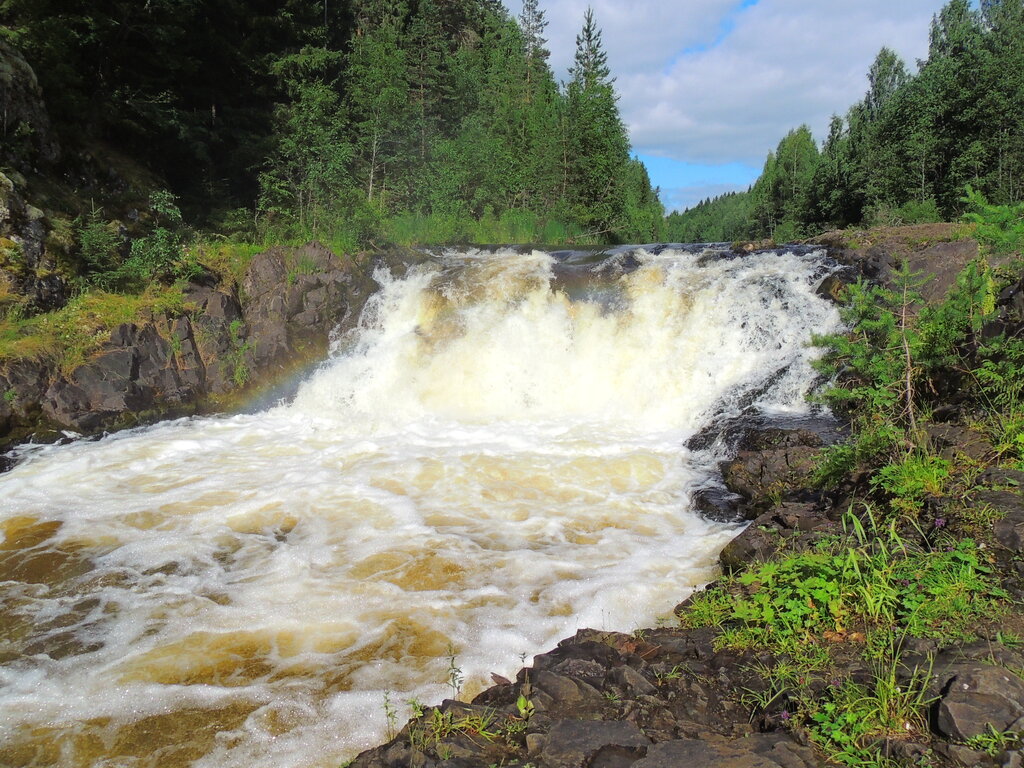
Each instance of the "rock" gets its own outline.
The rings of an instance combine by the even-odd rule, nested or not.
[[[58,424],[84,432],[90,432],[124,423],[133,423],[154,410],[165,413],[195,401],[202,393],[200,387],[181,377],[171,343],[160,334],[152,323],[148,323],[140,328],[133,324],[123,324],[114,329],[106,347],[86,362],[52,383],[43,397],[42,408],[47,417]],[[200,378],[193,368],[190,379]]]
[[[533,694],[531,698],[538,712],[567,710],[580,711],[589,711],[600,710],[605,702],[603,695],[594,687],[584,681],[544,670],[534,671],[532,678]]]
[[[846,290],[846,282],[840,277],[836,275],[828,275],[815,290],[815,294],[823,298],[827,298],[837,303],[841,301]]]
[[[542,764],[548,768],[584,768],[592,765],[599,754],[603,752],[623,751],[633,755],[634,759],[642,757],[650,743],[637,726],[629,722],[614,721],[560,720],[553,724],[540,754]]]
[[[987,437],[967,427],[955,424],[944,423],[940,424],[930,424],[925,427],[925,432],[930,443],[940,456],[951,461],[960,456],[964,456],[973,461],[980,462],[994,454],[994,447]]]
[[[19,51],[4,40],[0,39],[0,128],[5,139],[0,145],[0,164],[12,166],[27,171],[40,162],[49,164],[58,161],[60,154],[60,147],[52,130],[42,91],[35,73]]]
[[[719,554],[719,561],[726,574],[745,569],[751,562],[766,560],[779,549],[782,543],[782,538],[778,528],[773,525],[773,514],[769,512],[758,517],[741,533],[729,542]]]
[[[987,754],[983,751],[973,749],[964,745],[953,744],[948,746],[946,751],[948,755],[956,764],[970,768],[977,768],[987,763],[991,764]]]
[[[1024,472],[1007,468],[995,467],[990,467],[982,472],[978,477],[976,482],[980,485],[987,486],[993,488],[1008,488],[1020,491],[1024,491]]]
[[[1003,547],[1012,552],[1024,552],[1024,498],[1012,491],[989,490],[975,493],[972,500],[975,505],[987,505],[996,513],[1003,516],[993,524],[993,529],[996,540]]]
[[[814,471],[819,448],[803,445],[797,445],[757,450],[742,450],[734,461],[726,463],[722,470],[723,478],[728,489],[754,504],[755,508],[761,508],[787,497],[787,495],[804,487]]]
[[[6,283],[13,287],[14,293],[23,296],[23,309],[29,312],[49,311],[65,305],[70,294],[67,284],[55,271],[57,267],[57,255],[50,247],[50,228],[42,211],[29,204],[24,197],[24,179],[13,173],[6,175],[0,172],[0,283]]]
[[[652,695],[658,690],[639,672],[628,666],[620,666],[613,669],[608,676],[608,681],[618,687],[627,695],[634,698],[641,695]]]
[[[735,522],[745,519],[738,503],[742,502],[742,497],[729,491],[723,487],[709,486],[696,490],[691,499],[691,506],[708,519],[718,522]]]
[[[337,329],[345,330],[353,326],[374,285],[352,259],[340,259],[322,244],[314,242],[298,248],[275,247],[254,257],[241,284],[244,318],[252,343],[246,353],[246,360],[255,370],[287,372],[297,356],[307,360],[325,354],[332,333]]]
[[[961,741],[987,733],[990,727],[999,732],[1020,730],[1024,722],[1024,680],[1002,667],[980,665],[975,662],[954,666],[946,674],[952,673],[937,709],[936,724],[938,731],[948,738]]]
[[[31,428],[40,417],[40,403],[47,388],[50,374],[47,365],[39,361],[29,360],[14,360],[0,365],[0,441],[6,435]]]
[[[633,764],[634,768],[817,768],[818,764],[811,749],[797,744],[785,734],[755,734],[741,739],[728,740],[712,736],[702,739],[681,739],[659,743],[649,749],[646,757]]]

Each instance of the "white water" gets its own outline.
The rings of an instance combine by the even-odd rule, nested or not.
[[[294,402],[255,415],[187,420],[35,452],[0,480],[0,749],[15,766],[334,766],[385,736],[384,690],[405,718],[405,700],[437,701],[446,696],[450,647],[466,679],[464,697],[488,685],[490,672],[512,675],[522,654],[532,655],[586,626],[627,631],[648,625],[714,574],[714,558],[736,528],[708,522],[688,510],[689,493],[706,478],[712,457],[687,453],[682,443],[731,401],[784,370],[759,404],[768,411],[802,412],[810,379],[808,337],[837,327],[836,311],[814,295],[816,262],[784,253],[698,263],[694,253],[638,254],[643,266],[625,275],[554,282],[550,255],[454,254],[415,268],[401,281],[381,274],[382,289],[366,311],[362,329],[302,387]]]

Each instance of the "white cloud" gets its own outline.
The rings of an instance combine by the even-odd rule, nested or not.
[[[926,55],[929,18],[945,4],[941,0],[761,0],[753,5],[735,0],[683,0],[624,2],[596,0],[592,3],[618,87],[622,115],[630,130],[634,149],[683,161],[709,164],[736,161],[758,165],[787,131],[807,122],[820,140],[832,112],[842,113],[867,90],[866,72],[877,51],[885,44],[901,54],[913,70],[916,58]],[[587,0],[541,0],[549,21],[548,34],[552,65],[562,78],[573,57],[575,36],[581,25]],[[509,8],[517,15],[522,5],[513,1]]]

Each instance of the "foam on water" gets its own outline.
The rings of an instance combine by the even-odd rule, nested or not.
[[[447,695],[448,655],[455,652],[469,696],[488,684],[490,672],[511,675],[523,654],[541,652],[582,626],[626,630],[646,626],[714,574],[713,559],[735,530],[689,512],[688,496],[707,474],[711,457],[686,453],[684,439],[771,381],[760,403],[766,409],[800,411],[811,378],[809,336],[838,326],[836,310],[813,294],[823,268],[812,258],[777,253],[702,263],[697,254],[668,251],[656,256],[640,252],[636,271],[584,279],[586,289],[563,289],[548,253],[447,254],[396,279],[384,273],[358,332],[302,387],[294,401],[255,415],[185,420],[34,452],[0,480],[0,746],[20,766],[331,766],[383,738],[385,690],[403,717],[405,700],[436,701]]]

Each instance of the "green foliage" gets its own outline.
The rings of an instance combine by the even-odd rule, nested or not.
[[[927,707],[931,700],[928,695],[928,675],[917,669],[909,681],[901,680],[895,664],[890,664],[876,675],[872,685],[868,686],[846,680],[829,687],[821,699],[815,702],[804,696],[800,703],[806,726],[815,742],[827,750],[832,760],[843,765],[879,768],[897,764],[881,756],[873,742],[887,738],[900,738],[927,733]]]
[[[80,256],[89,274],[95,276],[113,271],[119,264],[121,240],[114,224],[103,220],[100,208],[93,207],[88,214],[78,217],[75,222],[75,236],[79,244]]]
[[[921,637],[972,637],[976,623],[990,616],[1005,593],[998,586],[977,544],[971,538],[923,549],[898,536],[894,526],[876,530],[869,538],[859,519],[850,516],[846,519],[856,539],[828,542],[816,551],[802,552],[756,565],[740,575],[725,578],[720,586],[701,594],[685,617],[691,626],[730,626],[740,631],[746,645],[757,644],[787,652],[795,643],[820,642],[824,637],[856,630],[863,632],[904,633]]]
[[[991,757],[996,757],[1001,753],[1014,748],[1018,748],[1021,742],[1021,733],[1009,731],[999,731],[989,724],[985,733],[968,738],[965,743],[970,748],[984,752]]]
[[[832,375],[843,372],[839,383],[824,392],[823,400],[851,415],[864,437],[858,448],[882,448],[899,434],[898,429],[912,427],[914,420],[914,386],[917,373],[915,365],[922,348],[922,335],[913,322],[913,306],[921,300],[914,289],[915,277],[904,267],[897,277],[898,286],[896,290],[859,283],[849,287],[841,312],[842,318],[850,329],[848,333],[815,338],[814,343],[826,347],[826,353],[818,364],[820,369]]]
[[[921,452],[913,452],[885,465],[878,470],[871,480],[872,487],[886,492],[889,496],[892,509],[898,513],[917,513],[926,498],[941,496],[950,477],[951,463],[939,457]]]
[[[689,243],[694,242],[734,242],[752,237],[751,220],[754,201],[749,192],[732,192],[710,199],[703,200],[694,207],[682,212],[672,212],[666,218],[666,239],[671,242]]]
[[[993,233],[980,226],[980,239],[999,249],[1020,250],[1021,206],[1024,199],[1024,74],[1024,7],[1018,2],[982,3],[978,9],[966,0],[950,0],[935,17],[931,28],[929,53],[913,75],[894,52],[883,47],[868,70],[866,95],[842,116],[834,115],[818,156],[802,127],[790,133],[769,157],[751,193],[756,202],[744,223],[730,227],[749,230],[745,238],[775,237],[776,241],[828,227],[844,227],[860,223],[895,225],[931,222],[958,217],[965,205],[976,212],[992,201],[1005,208],[998,212],[1007,226]],[[709,235],[683,239],[718,239]]]
[[[1024,253],[1024,201],[1013,205],[994,205],[989,203],[983,194],[968,185],[962,201],[968,205],[970,209],[963,216],[964,220],[975,223],[974,236],[980,243],[989,247],[996,253]]]
[[[251,376],[251,372],[246,361],[246,357],[253,347],[253,341],[243,339],[244,323],[239,318],[231,322],[229,329],[230,348],[226,355],[225,364],[231,380],[237,387],[244,387],[248,382]]]

